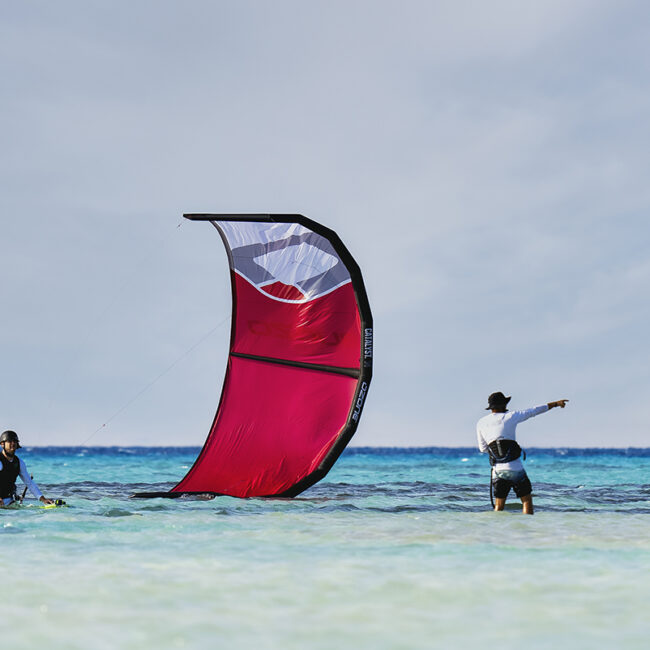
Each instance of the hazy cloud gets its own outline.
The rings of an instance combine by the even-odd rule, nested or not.
[[[639,411],[650,386],[643,360],[648,357],[649,137],[648,17],[644,3],[566,2],[206,2],[137,1],[125,4],[83,1],[7,3],[0,22],[0,69],[3,79],[0,211],[3,229],[0,247],[3,364],[0,409],[6,426],[23,430],[29,443],[79,443],[180,357],[181,361],[92,439],[101,444],[201,443],[216,407],[228,340],[228,323],[185,357],[186,352],[230,312],[227,264],[217,236],[194,223],[177,228],[183,211],[302,212],[338,231],[362,267],[376,320],[376,374],[357,442],[361,444],[471,444],[486,395],[498,388],[515,394],[518,407],[567,396],[571,407],[538,429],[550,445],[607,445],[614,428],[618,445],[647,445]]]

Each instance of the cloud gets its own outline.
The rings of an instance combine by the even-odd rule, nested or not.
[[[622,444],[641,440],[635,406],[649,386],[638,360],[647,356],[648,244],[646,169],[649,161],[647,41],[641,5],[585,2],[494,3],[296,2],[179,3],[160,1],[130,3],[128,10],[96,2],[64,2],[48,8],[21,2],[6,10],[0,33],[0,62],[6,91],[0,114],[6,127],[0,164],[3,237],[0,242],[3,359],[3,413],[31,430],[35,439],[76,442],[190,348],[230,310],[226,262],[217,237],[193,223],[177,228],[182,212],[227,211],[301,212],[337,230],[361,265],[376,319],[377,366],[362,428],[365,444],[390,444],[402,417],[409,423],[399,444],[454,444],[473,427],[474,406],[498,385],[531,401],[558,398],[554,391],[575,390],[585,411],[556,420],[577,428],[571,438],[582,445],[604,439],[611,423],[601,398],[613,393],[631,414]],[[217,332],[101,433],[100,441],[172,441],[185,421],[192,442],[201,442],[216,405],[228,332]]]

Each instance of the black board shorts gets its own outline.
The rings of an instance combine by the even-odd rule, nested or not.
[[[517,497],[521,498],[532,494],[532,485],[524,469],[520,471],[508,471],[494,472],[492,481],[494,497],[500,499],[505,499],[512,488]]]

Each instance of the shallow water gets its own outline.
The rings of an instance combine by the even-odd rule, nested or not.
[[[453,648],[498,646],[502,648],[645,648],[650,630],[645,604],[650,601],[650,450],[529,450],[527,466],[534,488],[536,515],[524,518],[516,506],[502,513],[490,513],[487,462],[472,449],[353,449],[346,451],[326,479],[295,499],[128,500],[130,492],[168,489],[186,473],[198,449],[159,449],[43,448],[22,450],[22,456],[48,496],[65,498],[70,507],[44,511],[35,505],[0,512],[5,584],[12,586],[8,613],[13,625],[3,628],[3,648],[90,648]]]

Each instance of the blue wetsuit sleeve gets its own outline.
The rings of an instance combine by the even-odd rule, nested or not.
[[[43,495],[42,493],[34,481],[33,481],[28,472],[25,464],[23,460],[19,459],[20,466],[20,470],[19,474],[21,478],[25,485],[29,488],[30,492],[34,495],[36,499],[40,499]]]

